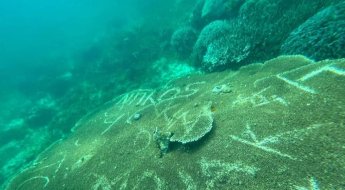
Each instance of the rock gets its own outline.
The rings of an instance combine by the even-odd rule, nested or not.
[[[139,113],[135,113],[133,116],[134,121],[135,120],[139,120],[142,116],[143,115]]]
[[[193,54],[194,61],[196,65],[200,64],[204,71],[211,72],[217,70],[222,70],[222,69],[236,65],[246,59],[249,55],[251,51],[252,45],[253,37],[247,36],[245,32],[241,31],[242,27],[243,28],[241,23],[237,21],[230,21],[232,22],[218,20],[213,22],[208,25],[202,30],[194,47]]]
[[[173,134],[171,133],[163,133],[159,132],[157,128],[156,129],[153,136],[160,151],[160,156],[158,157],[163,157],[169,150],[169,146],[171,142],[170,139]]]

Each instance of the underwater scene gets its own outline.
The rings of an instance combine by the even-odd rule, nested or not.
[[[0,190],[124,190],[128,189],[167,190],[231,189],[236,190],[345,190],[345,0],[125,0],[64,0],[56,1],[34,0],[0,1]]]

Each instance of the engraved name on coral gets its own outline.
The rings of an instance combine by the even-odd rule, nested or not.
[[[220,161],[222,160],[209,160],[205,158],[202,158],[200,162],[201,171],[203,175],[207,177],[206,184],[207,189],[215,189],[217,183],[222,183],[227,177],[230,181],[232,175],[236,177],[237,173],[246,174],[244,175],[238,175],[245,177],[245,176],[249,177],[255,175],[259,169],[258,167],[247,165],[240,161],[236,161],[231,163]]]
[[[33,177],[28,179],[22,182],[16,189],[20,189],[24,187],[31,182],[36,181],[41,181],[42,183],[42,188],[46,188],[50,181],[49,177],[47,176],[35,176]]]
[[[156,99],[157,93],[155,90],[147,89],[141,89],[137,90],[121,95],[117,98],[116,105],[120,105],[121,109],[125,106],[134,105],[138,106],[153,105],[166,101],[172,100],[178,98],[184,98],[189,97],[195,94],[199,91],[198,85],[201,85],[206,83],[205,81],[201,81],[199,82],[191,83],[186,86],[185,88],[175,87],[170,88],[165,91],[157,98]]]
[[[292,130],[290,131],[282,132],[274,135],[270,135],[261,139],[260,140],[251,128],[249,124],[247,124],[245,129],[244,131],[240,136],[230,135],[231,139],[238,142],[251,146],[252,146],[261,150],[278,156],[287,158],[293,160],[298,160],[295,157],[288,154],[282,152],[276,149],[269,147],[269,144],[288,143],[290,139],[296,139],[302,136],[307,135],[311,131],[321,127],[325,125],[326,124],[315,124],[305,128]]]
[[[115,104],[121,107],[115,111],[111,109],[111,112],[105,112],[104,117],[104,121],[103,123],[108,125],[101,133],[102,135],[106,133],[113,127],[118,123],[125,119],[125,123],[132,124],[133,116],[136,113],[140,113],[149,108],[153,106],[156,112],[160,112],[160,110],[156,110],[158,105],[164,103],[172,101],[176,99],[187,98],[195,94],[199,91],[198,85],[206,84],[205,80],[200,82],[197,82],[189,84],[183,89],[176,87],[170,88],[162,93],[158,98],[155,98],[157,92],[153,90],[144,90],[146,89],[137,90],[121,95],[115,99]],[[130,110],[124,113],[120,111],[126,106],[135,108],[138,106],[144,106],[134,110]]]
[[[190,175],[186,172],[182,170],[180,170],[178,174],[180,179],[181,179],[184,184],[186,188],[184,189],[189,190],[193,190],[198,189],[197,186],[194,181],[191,175]]]
[[[142,175],[139,178],[138,176],[135,186],[131,189],[149,189],[147,188],[160,190],[163,189],[167,189],[167,184],[164,179],[160,178],[156,173],[155,171],[151,170],[146,170],[148,171],[144,171]],[[149,184],[146,188],[144,184]]]
[[[115,118],[114,120],[110,121],[109,121],[107,117],[109,116],[107,112],[106,111],[105,116],[104,123],[107,124],[109,124],[107,128],[102,131],[101,135],[103,135],[107,132],[117,123],[126,115],[124,114],[122,114]]]
[[[201,85],[207,83],[204,81],[200,81],[202,82],[197,82],[189,84],[188,84],[182,91],[180,87],[174,87],[169,89],[164,92],[158,97],[157,102],[160,103],[167,101],[172,100],[179,98],[186,98],[191,96],[199,92],[199,88],[195,87],[198,85]]]
[[[148,148],[151,143],[152,139],[152,132],[151,134],[148,130],[142,129],[136,134],[136,135],[133,141],[133,146],[135,149],[135,153],[138,153]]]
[[[258,107],[266,105],[274,102],[280,104],[284,106],[288,106],[289,102],[284,98],[274,94],[273,95],[265,94],[266,91],[272,87],[270,86],[263,89],[258,92],[253,93],[251,96],[244,96],[240,94],[237,98],[232,104],[233,107],[244,104],[248,103],[252,105],[254,107]]]
[[[111,190],[112,188],[111,182],[110,182],[106,176],[102,175],[101,176],[96,174],[93,174],[97,179],[95,183],[91,188],[93,190],[103,189],[104,190]]]
[[[153,97],[155,93],[155,90],[147,89],[140,89],[118,96],[119,100],[116,103],[116,105],[120,105],[121,106],[121,110],[124,106],[132,105],[143,106],[149,104],[155,104],[156,102]]]
[[[52,178],[55,179],[57,174],[60,170],[66,158],[66,156],[67,155],[63,154],[63,158],[60,160],[59,160],[56,162],[37,168],[35,168],[38,163],[35,162],[31,168],[34,169],[30,172],[36,172],[43,173],[44,170],[51,167],[56,166]],[[18,186],[16,189],[20,189],[22,188],[26,189],[24,187],[29,185],[31,183],[36,183],[40,181],[42,182],[42,188],[46,188],[50,182],[50,179],[48,175],[47,176],[41,175],[37,175],[39,176],[34,176],[30,178],[25,180],[20,184]],[[52,174],[51,172],[48,173]]]
[[[336,66],[335,64],[330,64],[320,67],[317,69],[309,72],[297,79],[289,79],[287,75],[292,74],[296,72],[299,72],[304,69],[308,70],[309,67],[313,67],[317,64],[322,64],[322,62],[318,62],[320,63],[310,64],[294,69],[276,75],[276,77],[293,86],[302,91],[313,94],[318,94],[318,92],[313,88],[302,83],[306,81],[316,77],[318,75],[325,72],[329,72],[329,73],[341,76],[345,76],[345,70]]]
[[[319,183],[316,179],[315,177],[310,177],[309,180],[309,187],[299,186],[294,185],[296,186],[294,186],[296,190],[320,190]]]

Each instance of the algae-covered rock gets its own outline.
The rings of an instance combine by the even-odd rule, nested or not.
[[[6,190],[43,189],[219,189],[304,189],[310,188],[319,189],[343,189],[345,179],[345,157],[343,153],[345,142],[345,98],[345,63],[344,59],[315,62],[302,56],[282,56],[263,63],[256,63],[241,68],[237,71],[230,71],[192,76],[169,82],[165,87],[158,89],[141,89],[129,92],[117,97],[81,120],[69,136],[55,143],[44,152],[30,165],[20,173],[13,177],[7,186]],[[231,83],[231,93],[213,93],[213,87]],[[139,120],[134,119],[135,113],[143,114]]]

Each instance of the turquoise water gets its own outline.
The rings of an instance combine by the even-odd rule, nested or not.
[[[164,89],[173,80],[180,78],[187,80],[189,76],[215,76],[222,72],[238,71],[245,66],[264,62],[282,55],[303,55],[307,59],[315,62],[325,60],[341,59],[345,57],[345,1],[339,0],[256,0],[169,0],[165,1],[153,0],[108,0],[98,1],[64,0],[55,2],[40,0],[30,1],[22,0],[0,1],[0,187],[4,187],[27,167],[32,166],[38,155],[53,143],[60,139],[69,139],[73,137],[71,130],[83,116],[102,110],[103,105],[122,94],[138,89]],[[298,84],[324,72],[331,73],[340,78],[345,75],[340,61],[321,68],[292,80],[284,74],[276,74],[278,78],[293,86],[309,93],[315,91]],[[164,134],[155,129],[154,135],[161,151],[159,158],[163,158],[171,151],[183,149],[179,143],[188,144],[188,140],[181,141],[170,131]],[[324,96],[338,105],[337,110],[324,111],[335,114],[326,117],[325,121],[343,126],[340,117],[344,111],[341,99],[342,79],[336,78],[330,86],[334,96]],[[318,189],[314,176],[310,173],[310,189]],[[227,89],[225,94],[233,91],[229,84],[218,86],[215,90]],[[200,189],[209,188],[227,188],[222,186],[204,185],[197,181]],[[343,184],[334,184],[325,187],[345,188]],[[182,82],[177,84],[190,91],[188,84]],[[254,69],[249,72],[248,77],[261,72]],[[274,101],[284,104],[284,100],[273,96]],[[210,77],[212,84],[216,84],[217,77]],[[343,142],[334,142],[339,144],[340,150],[344,148]],[[158,91],[162,97],[171,94]],[[133,95],[133,102],[140,95]],[[138,119],[146,114],[138,113]],[[175,188],[166,184],[167,189]],[[218,110],[208,105],[212,111]],[[171,150],[167,146],[173,142]],[[54,189],[59,189],[58,185],[55,183]],[[191,106],[183,109],[195,109]],[[176,103],[177,107],[185,104]],[[153,101],[161,102],[159,98]],[[138,187],[129,184],[128,187]],[[302,189],[304,185],[296,186]],[[227,113],[230,109],[222,111]]]
[[[108,35],[121,30],[132,15],[133,8],[126,4],[119,2],[106,0],[101,2],[89,1],[47,1],[39,0],[35,1],[18,0],[14,1],[0,1],[0,87],[1,111],[0,116],[1,156],[0,163],[1,167],[0,184],[21,167],[33,159],[38,152],[42,151],[44,147],[59,138],[67,132],[74,122],[84,111],[75,110],[75,118],[68,118],[63,127],[51,125],[52,120],[67,107],[60,107],[62,102],[73,101],[62,97],[72,96],[68,91],[75,87],[80,86],[83,71],[75,73],[76,65],[82,69],[92,64],[96,65],[96,53],[92,53],[93,46],[101,41]],[[79,58],[88,51],[90,55],[84,55],[85,59],[92,59],[87,64]],[[75,77],[79,78],[79,82],[75,81]],[[84,110],[88,107],[79,107]],[[95,48],[95,52],[100,51]]]

